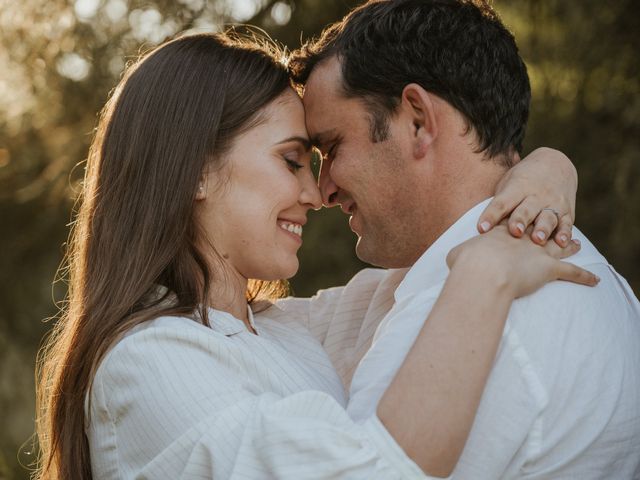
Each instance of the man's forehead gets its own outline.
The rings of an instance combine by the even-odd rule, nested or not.
[[[335,126],[336,116],[344,107],[340,104],[347,99],[339,93],[341,86],[341,67],[337,57],[332,57],[321,62],[313,69],[305,86],[303,98],[307,128],[313,145],[321,146],[329,142],[338,135]]]
[[[336,95],[341,84],[341,65],[336,55],[322,61],[314,67],[307,81],[304,89],[303,100],[307,97],[307,101],[315,101],[317,96]]]

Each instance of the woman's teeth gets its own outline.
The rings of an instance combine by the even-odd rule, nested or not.
[[[298,224],[292,223],[284,222],[279,224],[280,227],[284,229],[301,237],[302,235],[302,226]]]

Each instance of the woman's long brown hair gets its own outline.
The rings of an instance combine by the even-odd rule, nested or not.
[[[195,194],[204,168],[222,168],[224,155],[234,137],[260,120],[256,113],[291,86],[286,69],[266,47],[224,35],[203,34],[182,37],[160,46],[130,67],[104,108],[89,155],[78,211],[70,235],[66,259],[68,287],[67,302],[39,357],[36,428],[40,452],[35,479],[91,479],[90,449],[85,434],[85,405],[93,377],[102,358],[121,335],[136,324],[160,315],[184,315],[208,325],[207,301],[212,274],[206,263],[199,230],[194,215]],[[158,285],[165,286],[172,297],[157,298]],[[261,290],[253,283],[247,295],[249,301]],[[267,290],[278,291],[278,284],[265,284]]]

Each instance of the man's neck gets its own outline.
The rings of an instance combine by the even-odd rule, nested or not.
[[[417,260],[411,267],[395,292],[396,301],[409,295],[428,290],[446,279],[449,273],[446,261],[447,255],[451,249],[478,234],[475,224],[481,212],[489,204],[489,197],[470,208],[445,231],[438,238]]]
[[[436,203],[432,200],[423,204],[430,205],[429,220],[423,224],[423,232],[421,237],[423,241],[421,250],[415,258],[414,262],[446,231],[468,211],[482,201],[494,195],[499,182],[504,175],[507,169],[491,159],[484,159],[476,157],[458,161],[461,167],[458,171],[450,172],[443,184],[441,193],[438,197]]]

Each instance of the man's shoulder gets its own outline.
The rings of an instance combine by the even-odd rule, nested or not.
[[[550,328],[554,331],[558,331],[577,323],[580,328],[589,325],[601,325],[605,319],[620,309],[627,317],[638,314],[636,307],[638,303],[625,280],[621,277],[583,233],[574,227],[573,236],[581,242],[581,248],[578,253],[564,260],[568,262],[591,271],[600,277],[601,281],[596,287],[589,287],[566,281],[555,281],[547,284],[532,294],[514,301],[508,320],[517,328],[521,323],[532,323],[536,330]]]
[[[590,370],[592,374],[605,373],[623,365],[640,361],[640,305],[626,282],[577,228],[573,234],[581,241],[582,247],[579,253],[565,260],[592,271],[602,279],[595,288],[564,281],[553,281],[531,295],[514,301],[509,314],[507,331],[511,338],[506,347],[514,352],[519,349],[520,358],[546,383],[567,375],[566,380],[580,372]]]
[[[600,277],[600,282],[595,288],[564,281],[551,282],[532,294],[514,301],[509,314],[509,322],[515,329],[528,331],[535,340],[535,331],[545,336],[549,330],[558,333],[569,329],[583,330],[589,329],[592,335],[602,331],[615,331],[621,323],[640,323],[638,301],[633,295],[625,281],[610,265],[603,263],[591,263],[581,265]]]
[[[509,313],[507,332],[509,339],[506,348],[527,368],[536,375],[545,388],[554,388],[560,383],[586,385],[597,386],[598,382],[593,379],[608,377],[610,381],[628,374],[626,366],[640,363],[640,306],[626,283],[609,265],[602,263],[591,263],[587,267],[601,278],[600,284],[593,288],[565,282],[552,282],[531,295],[515,301]]]

